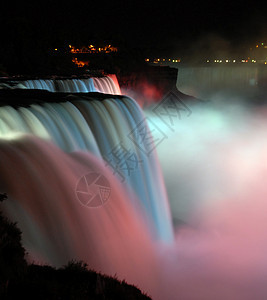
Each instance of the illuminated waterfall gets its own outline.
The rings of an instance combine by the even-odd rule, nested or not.
[[[145,118],[135,102],[131,98],[123,97],[119,98],[107,98],[101,102],[97,100],[80,100],[69,102],[38,105],[32,105],[27,108],[21,107],[17,109],[7,106],[0,108],[0,135],[4,144],[17,141],[11,137],[23,134],[30,135],[50,141],[65,152],[74,153],[81,151],[85,153],[90,153],[99,159],[105,158],[105,170],[109,168],[117,179],[119,185],[123,185],[128,194],[128,198],[136,209],[141,209],[153,238],[168,241],[172,241],[172,228],[167,200],[155,153],[147,155],[137,146],[141,144],[140,137],[136,136],[136,143],[129,139],[128,134]],[[118,150],[122,156],[118,162]],[[25,139],[22,135],[20,140]]]
[[[0,204],[5,216],[17,223],[22,232],[23,244],[27,251],[29,261],[60,266],[72,259],[84,261],[93,269],[136,285],[157,300],[168,299],[212,300],[239,299],[245,300],[264,299],[267,292],[265,280],[267,267],[265,250],[267,245],[266,231],[267,191],[265,180],[266,170],[266,107],[247,108],[237,105],[221,106],[195,105],[190,116],[175,119],[173,130],[165,127],[166,139],[157,149],[167,186],[174,221],[176,225],[173,233],[168,203],[155,150],[148,154],[142,137],[147,133],[146,140],[152,141],[143,113],[133,100],[127,97],[93,93],[71,94],[18,90],[0,92],[3,103],[10,103],[15,94],[26,107],[5,105],[0,108],[0,192],[8,193],[8,200]],[[162,120],[152,111],[146,111],[146,117],[163,130]],[[155,144],[159,133],[152,132]],[[50,101],[40,104],[46,96]],[[142,132],[138,130],[140,124],[144,125]],[[97,197],[92,197],[97,190]]]
[[[136,135],[136,143],[127,136],[145,118],[135,101],[126,97],[106,97],[101,101],[84,97],[71,102],[34,104],[27,107],[14,108],[10,106],[0,107],[0,192],[6,192],[10,199],[3,204],[5,214],[12,220],[17,221],[23,233],[23,243],[29,254],[29,259],[38,262],[44,262],[59,266],[72,259],[83,259],[93,268],[111,275],[116,273],[130,282],[137,283],[147,289],[157,265],[154,251],[152,246],[154,242],[173,242],[173,233],[169,207],[161,174],[155,153],[146,156],[138,146],[142,144]],[[77,197],[77,185],[83,176],[93,173],[104,175],[110,187],[110,196],[107,202],[102,206],[95,208],[89,206]],[[142,275],[135,267],[140,264],[148,268]],[[119,162],[117,156],[118,150],[121,156]],[[129,169],[124,167],[130,163]]]
[[[120,87],[116,76],[113,74],[110,75],[106,77],[100,77],[98,78],[94,77],[93,80],[95,88],[100,92],[106,93],[109,94],[115,94],[120,95],[121,93]]]
[[[91,153],[79,151],[67,154],[51,143],[33,136],[29,135],[7,140],[1,139],[0,144],[1,188],[9,194],[9,200],[2,204],[5,214],[12,220],[16,221],[23,232],[23,244],[28,253],[28,259],[37,263],[47,263],[56,266],[60,266],[73,259],[85,261],[92,269],[114,276],[115,272],[121,279],[126,278],[129,282],[134,283],[146,290],[155,290],[155,284],[150,281],[158,273],[155,252],[151,238],[141,214],[134,211],[124,187],[119,184],[114,175]],[[77,183],[81,177],[91,172],[96,172],[104,175],[110,186],[110,196],[108,200],[103,206],[96,208],[89,207],[80,202],[75,193]],[[141,268],[146,268],[141,272]]]
[[[27,80],[22,82],[23,85],[28,89],[38,89],[47,90],[53,92],[57,91],[56,90],[55,84],[53,80],[51,80],[47,79],[47,80],[40,79],[38,80]]]
[[[83,92],[92,92],[96,91],[95,87],[94,86],[93,81],[90,77],[89,79],[72,79],[56,80],[55,83],[56,87],[57,85],[57,90],[60,92],[68,92],[72,93]]]
[[[83,93],[92,92],[99,92],[109,94],[121,95],[121,92],[118,81],[115,75],[111,74],[112,75],[97,78],[97,77],[90,78],[76,79],[41,79],[25,80],[20,83],[28,89],[36,89],[47,90],[51,92]]]

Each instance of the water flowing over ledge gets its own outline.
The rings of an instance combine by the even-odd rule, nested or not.
[[[86,261],[90,267],[111,275],[116,274],[148,290],[150,285],[156,283],[146,278],[151,278],[157,266],[153,244],[157,242],[171,243],[173,239],[172,223],[165,188],[155,152],[147,155],[142,145],[141,137],[136,133],[134,141],[127,136],[135,130],[137,125],[143,122],[151,142],[151,138],[143,113],[134,100],[128,97],[94,93],[68,94],[24,89],[0,91],[0,99],[13,104],[0,106],[0,191],[8,194],[10,199],[3,205],[5,214],[12,220],[17,222],[23,233],[23,242],[29,254],[29,259],[39,262],[44,262],[59,266],[74,258]],[[76,195],[82,188],[88,188],[83,181],[96,174],[106,180],[108,187],[102,181],[101,200],[106,200],[97,208],[86,199]],[[147,266],[142,275],[138,266],[134,272],[136,265]],[[102,192],[105,188],[110,195],[105,199]],[[19,102],[26,104],[18,106]],[[49,98],[51,103],[45,100]]]
[[[98,92],[102,93],[120,95],[121,91],[116,75],[112,74],[107,76],[84,78],[65,78],[43,79],[30,79],[17,81],[16,79],[6,79],[4,83],[0,83],[0,89],[24,89],[45,90],[51,92],[76,93]]]

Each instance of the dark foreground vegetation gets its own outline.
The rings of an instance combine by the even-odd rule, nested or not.
[[[0,212],[0,299],[99,299],[151,299],[136,288],[128,284],[124,281],[121,282],[116,279],[95,272],[88,269],[86,264],[82,262],[71,261],[65,266],[59,269],[56,269],[49,266],[31,265],[27,264],[25,257],[26,252],[21,243],[21,231],[17,228],[16,224],[7,220]],[[7,198],[5,194],[0,194],[0,203]]]

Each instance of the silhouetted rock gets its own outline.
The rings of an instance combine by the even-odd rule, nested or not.
[[[0,212],[0,299],[95,299],[116,300],[120,299],[135,300],[149,300],[150,298],[144,294],[136,287],[128,284],[124,281],[121,282],[114,278],[100,274],[88,269],[87,265],[80,261],[70,261],[67,266],[57,269],[50,266],[31,265],[27,265],[25,258],[25,250],[21,244],[21,232],[14,223],[9,222]],[[5,194],[0,194],[0,203],[8,198]]]

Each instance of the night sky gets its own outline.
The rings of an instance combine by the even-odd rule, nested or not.
[[[206,44],[212,44],[214,48],[223,46],[231,48],[246,45],[250,46],[260,40],[266,40],[267,34],[267,4],[259,1],[236,1],[232,0],[216,1],[189,0],[183,1],[171,1],[167,0],[159,2],[153,1],[82,1],[82,0],[59,2],[52,0],[37,1],[33,4],[25,1],[15,5],[10,1],[3,5],[0,11],[1,19],[1,58],[3,59],[5,52],[11,52],[19,45],[27,49],[40,48],[44,49],[59,47],[65,44],[87,45],[91,43],[112,43],[120,47],[131,49],[137,49],[145,55],[150,53],[154,55],[184,53],[190,49],[198,47],[203,50]]]

